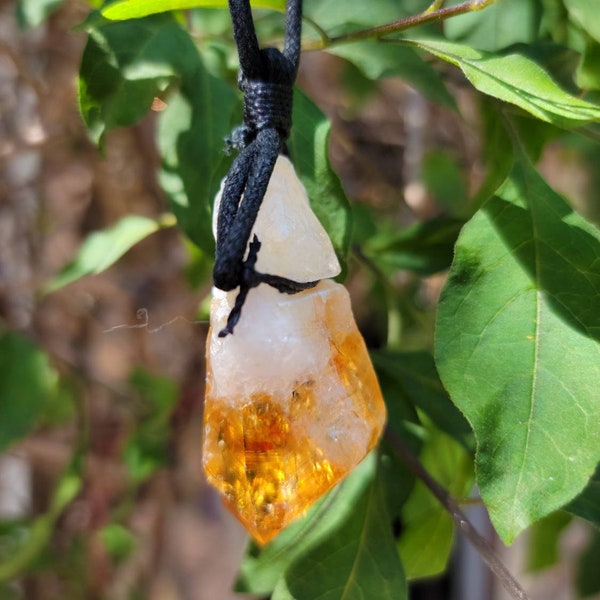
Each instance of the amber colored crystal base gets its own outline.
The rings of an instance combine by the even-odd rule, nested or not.
[[[204,468],[209,481],[222,493],[226,504],[259,543],[265,544],[291,521],[301,515],[322,495],[358,464],[377,442],[385,421],[385,407],[366,348],[353,320],[346,291],[337,284],[322,281],[320,291],[303,293],[306,297],[298,300],[314,303],[316,308],[311,331],[316,326],[325,337],[327,352],[318,369],[305,373],[285,389],[257,390],[233,398],[220,395],[217,390],[227,388],[229,381],[219,384],[211,364],[225,346],[208,350],[207,387],[205,406]],[[270,359],[274,374],[279,370],[283,351],[279,348]],[[209,334],[209,343],[214,345],[228,343],[219,341]],[[241,327],[239,334],[243,339],[244,332]],[[310,340],[306,351],[311,352]]]

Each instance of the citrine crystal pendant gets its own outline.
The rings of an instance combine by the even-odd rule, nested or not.
[[[259,543],[265,544],[355,467],[377,443],[385,422],[385,407],[374,371],[364,343],[353,318],[348,294],[343,286],[324,278],[316,287],[293,295],[282,294],[267,285],[260,285],[249,293],[239,322],[233,334],[220,339],[218,332],[224,327],[236,295],[214,289],[207,354],[207,383],[205,403],[203,460],[207,478],[222,494],[226,504]],[[288,241],[317,250],[318,264],[302,265],[307,281],[323,278],[323,270],[331,277],[339,267],[329,240],[311,211],[304,191],[287,159],[279,158],[254,230],[262,241],[273,235],[272,206],[282,215],[275,229],[287,250],[284,234],[300,222],[308,223],[300,241],[295,235]],[[271,264],[262,270],[300,280],[297,263],[308,254],[296,252],[290,271],[272,256],[263,258]],[[308,210],[315,221],[289,211],[290,195],[301,194],[300,212]],[[282,201],[289,210],[280,211]]]

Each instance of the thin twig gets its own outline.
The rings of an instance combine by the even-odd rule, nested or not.
[[[395,452],[413,474],[423,482],[451,516],[460,531],[475,548],[491,570],[498,578],[508,593],[516,600],[528,600],[528,596],[517,580],[513,576],[499,558],[490,543],[480,535],[472,524],[446,489],[441,486],[427,471],[417,458],[398,435],[388,426],[385,432],[385,438]]]
[[[441,20],[467,13],[481,10],[495,3],[498,0],[469,0],[455,6],[436,8],[444,3],[436,0],[426,10],[416,15],[412,15],[383,25],[368,28],[332,37],[320,32],[321,39],[304,45],[302,49],[306,51],[319,50],[335,45],[363,40],[372,38],[376,39],[433,21]]]

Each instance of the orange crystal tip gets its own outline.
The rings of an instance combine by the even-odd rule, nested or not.
[[[238,331],[226,338],[217,338],[218,324],[213,322],[209,340],[204,425],[204,466],[208,481],[222,493],[226,504],[261,545],[267,543],[294,519],[303,515],[310,506],[356,466],[377,443],[385,421],[385,407],[374,371],[363,340],[356,327],[345,287],[324,280],[314,289],[289,298],[267,289],[267,295],[278,304],[272,310],[293,312],[296,302],[309,303],[313,307],[303,311],[315,320],[303,335],[291,335],[298,332],[283,331],[284,348],[269,349],[259,344],[254,353],[235,355],[234,347],[244,342],[245,330],[241,325],[249,319],[247,305]],[[236,368],[244,361],[248,367],[258,359],[264,370],[273,372],[273,386],[259,372],[254,390],[247,379],[239,390],[229,378],[237,376],[235,372],[227,376],[213,365],[231,351]],[[291,365],[291,380],[283,384],[279,376],[281,369],[286,370],[285,344],[305,344],[306,365]],[[315,347],[315,331],[327,350]]]

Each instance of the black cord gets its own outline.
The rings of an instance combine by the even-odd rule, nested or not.
[[[215,286],[225,292],[240,287],[234,306],[229,315],[226,327],[219,332],[220,338],[230,334],[239,320],[244,303],[250,289],[263,282],[284,293],[292,294],[315,286],[317,282],[300,283],[282,277],[260,273],[255,269],[260,243],[257,236],[247,245],[279,153],[283,151],[292,123],[293,86],[298,70],[301,46],[302,0],[288,0],[286,10],[286,31],[283,51],[273,48],[260,49],[254,27],[249,0],[228,0],[240,63],[239,86],[244,94],[244,124],[234,131],[229,143],[241,152],[234,161],[225,182],[217,222],[217,243],[213,277]]]

